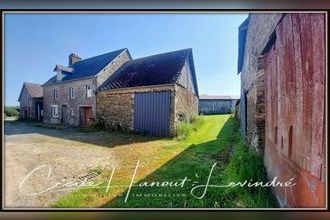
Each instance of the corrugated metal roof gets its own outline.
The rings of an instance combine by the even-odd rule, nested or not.
[[[64,77],[63,77],[61,82],[82,78],[94,76],[98,73],[112,61],[121,53],[126,50],[128,49],[126,48],[118,50],[101,55],[100,55],[79,61],[68,67],[73,69],[73,71],[69,73],[70,72],[64,72]],[[56,80],[56,74],[55,76],[48,80],[43,86],[50,85],[58,82]]]
[[[194,81],[194,85],[197,92],[197,85],[192,59],[192,49],[184,49],[181,50],[150,56],[133,60],[126,63],[101,86],[99,90],[117,89],[115,88],[133,87],[154,85],[169,84],[175,83],[187,59],[191,59],[192,76]]]
[[[200,98],[200,100],[226,100],[239,99],[239,96],[222,95],[221,95],[201,95]]]

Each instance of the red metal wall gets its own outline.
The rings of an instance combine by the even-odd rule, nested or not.
[[[265,56],[265,86],[266,102],[265,133],[266,137],[265,156],[265,163],[269,176],[272,180],[276,176],[284,182],[295,176],[296,186],[289,188],[275,188],[275,193],[282,206],[293,207],[325,207],[325,102],[325,14],[286,14],[276,28],[276,40],[269,52]]]

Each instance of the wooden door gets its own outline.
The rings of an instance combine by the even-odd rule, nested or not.
[[[62,105],[62,113],[61,117],[62,115],[61,119],[61,123],[62,123],[66,124],[67,122],[67,106],[66,105]]]
[[[92,124],[93,120],[92,111],[92,107],[85,107],[85,122],[86,126],[90,126]]]
[[[80,107],[79,110],[79,122],[80,126],[90,126],[92,124],[93,120],[92,107]]]

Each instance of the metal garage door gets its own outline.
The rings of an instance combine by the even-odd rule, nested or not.
[[[171,97],[171,91],[165,91],[163,92],[153,92],[139,93],[135,93],[134,102],[134,131],[145,133],[150,135],[159,136],[169,136],[170,122]]]

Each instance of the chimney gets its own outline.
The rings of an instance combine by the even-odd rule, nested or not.
[[[70,66],[75,63],[81,60],[81,56],[80,58],[77,54],[71,53],[69,56],[69,66]]]

